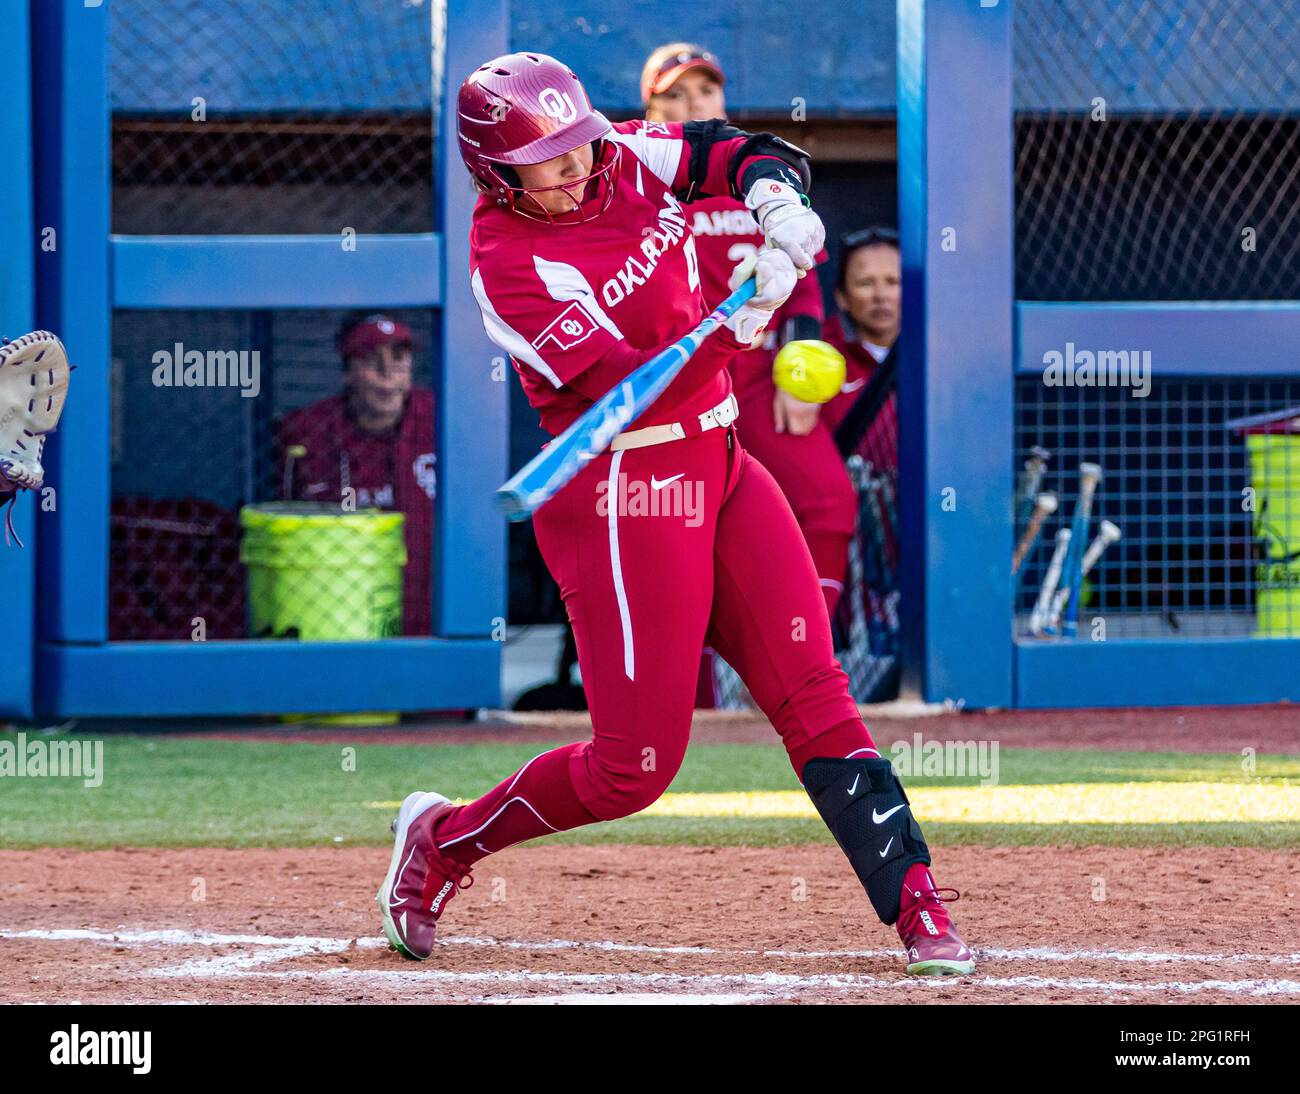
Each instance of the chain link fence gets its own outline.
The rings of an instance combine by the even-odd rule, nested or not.
[[[360,426],[345,391],[344,370],[335,339],[348,314],[340,311],[119,311],[114,314],[111,395],[112,486],[109,632],[112,640],[272,637],[371,637],[430,633],[431,592],[429,567],[437,470],[434,462],[432,313],[396,309],[382,314],[410,328],[414,347],[410,387],[398,425],[372,437]],[[269,544],[280,553],[250,558],[248,507],[288,499],[305,522],[276,529],[302,534]],[[310,599],[318,608],[320,634],[302,634],[302,623],[278,626],[264,610],[271,596]],[[250,568],[259,565],[284,571],[282,584],[272,592],[249,591]],[[367,526],[339,539],[340,518],[356,522],[359,514]],[[388,566],[386,585],[369,571]]]
[[[432,316],[428,311],[386,311],[384,321],[409,326],[413,348],[410,365],[395,345],[366,351],[347,373],[336,341],[346,314],[333,310],[257,311],[118,311],[112,324],[112,489],[109,628],[111,639],[361,638],[431,633],[430,559],[437,470],[434,462]],[[434,166],[445,19],[445,0],[113,0],[109,52],[112,117],[112,229],[118,234],[426,233],[434,229]]]
[[[849,679],[850,692],[860,704],[896,698],[899,680],[900,628],[899,550],[900,546],[897,504],[896,436],[887,440],[888,450],[879,452],[877,464],[854,453],[846,462],[859,501],[855,534],[850,543],[846,586],[836,615],[837,655]]]
[[[1107,545],[1087,577],[1079,604],[1079,634],[1086,637],[1099,620],[1104,638],[1156,637],[1194,638],[1300,634],[1300,598],[1287,587],[1300,584],[1300,436],[1273,435],[1274,454],[1262,461],[1258,440],[1230,422],[1291,407],[1300,419],[1300,381],[1225,378],[1156,380],[1145,399],[1117,389],[1046,387],[1037,377],[1018,380],[1017,470],[1038,446],[1051,453],[1039,489],[1056,495],[1059,508],[1047,519],[1018,576],[1016,634],[1030,634],[1032,614],[1045,586],[1061,585],[1049,576],[1058,533],[1070,527],[1080,493],[1080,464],[1092,462],[1101,468],[1086,539],[1092,543],[1108,520],[1120,537]],[[1270,607],[1267,621],[1260,615],[1261,593]]]
[[[1292,299],[1300,282],[1300,22],[1292,6],[1255,0],[1016,0],[1014,20],[1016,291],[1025,300]]]
[[[1069,3],[1017,0],[1014,19],[1016,291],[1022,301],[1295,300],[1300,273],[1300,25],[1288,5],[1245,0],[1079,0]],[[1016,634],[1039,636],[1197,638],[1300,635],[1299,558],[1300,452],[1285,423],[1300,414],[1300,382],[1295,378],[1249,378],[1249,346],[1222,346],[1223,378],[1155,378],[1145,398],[1127,387],[1048,387],[1042,377],[1022,377],[1016,381],[1016,475],[1038,446],[1051,452],[1039,489],[1054,493],[1060,506],[1045,521],[1017,576]],[[1082,466],[1091,462],[1102,472],[1083,542],[1057,545],[1082,496]],[[1281,413],[1282,426],[1235,429],[1236,418]],[[1017,536],[1026,529],[1033,499],[1018,496]],[[1091,546],[1098,560],[1083,579]],[[1157,361],[1156,374],[1178,364]]]
[[[113,231],[124,234],[241,234],[433,231],[433,142],[438,117],[432,75],[441,72],[441,0],[376,3],[371,0],[114,0],[110,13],[110,72],[112,104]]]

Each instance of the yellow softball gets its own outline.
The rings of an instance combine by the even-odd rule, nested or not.
[[[780,388],[801,401],[812,403],[826,403],[839,392],[845,380],[845,358],[835,347],[825,341],[815,340],[795,340],[785,344],[776,355],[773,368],[774,383]]]

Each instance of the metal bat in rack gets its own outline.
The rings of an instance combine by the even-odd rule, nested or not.
[[[1121,538],[1121,532],[1117,525],[1104,519],[1100,524],[1098,533],[1089,545],[1083,557],[1081,571],[1082,577],[1086,577],[1094,567],[1106,549]],[[1058,628],[1070,589],[1061,589],[1056,594],[1048,626],[1049,630]]]
[[[1031,513],[1038,498],[1041,484],[1051,453],[1045,447],[1034,445],[1030,451],[1030,456],[1024,463],[1022,473],[1018,476],[1015,514],[1017,530],[1023,528],[1031,518]]]
[[[1045,520],[1056,511],[1058,504],[1057,496],[1049,491],[1037,496],[1032,516],[1014,551],[1011,570],[1012,576],[1016,576],[1025,558],[1037,539]]]
[[[1056,533],[1055,547],[1029,622],[1029,633],[1036,636],[1041,634],[1048,622],[1055,594],[1071,539],[1071,529],[1063,528]]]
[[[1102,477],[1102,469],[1097,463],[1084,462],[1079,465],[1080,491],[1072,521],[1072,535],[1070,552],[1065,563],[1065,578],[1067,582],[1068,593],[1061,619],[1061,632],[1066,637],[1074,637],[1077,632],[1077,614],[1082,582],[1082,564],[1093,502],[1096,488]]]

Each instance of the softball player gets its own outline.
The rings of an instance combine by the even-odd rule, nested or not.
[[[821,339],[824,311],[818,278],[811,274],[800,279],[788,300],[777,311],[763,338],[747,351],[737,354],[729,366],[739,404],[738,437],[745,449],[768,469],[785,494],[810,550],[831,618],[843,590],[849,541],[854,533],[857,499],[829,428],[819,418],[819,406],[798,399],[774,385],[772,368],[775,351],[789,341]],[[648,120],[674,122],[702,121],[725,116],[725,75],[715,55],[697,45],[678,41],[659,47],[648,57],[642,73],[641,92]],[[764,246],[763,233],[744,203],[728,194],[707,197],[690,205],[690,222],[700,260],[702,291],[707,308],[715,306],[728,295],[728,278],[735,264]]]
[[[414,792],[401,803],[389,868],[377,898],[387,938],[404,955],[422,960],[432,953],[437,920],[480,858],[528,839],[634,813],[654,802],[672,782],[687,748],[697,667],[706,639],[736,668],[783,741],[794,770],[852,864],[882,922],[896,924],[913,973],[968,973],[975,966],[930,875],[928,850],[894,771],[875,749],[832,653],[829,624],[812,559],[787,503],[771,475],[738,444],[728,363],[755,342],[822,247],[825,230],[807,204],[808,156],[777,137],[742,132],[721,121],[611,123],[593,108],[575,73],[554,58],[519,52],[488,61],[464,81],[458,100],[460,149],[480,193],[471,228],[471,280],[488,335],[507,353],[546,429],[556,435],[613,385],[704,318],[698,257],[684,204],[698,195],[729,195],[746,203],[768,241],[752,262],[758,291],[698,351],[658,401],[534,516],[539,547],[562,593],[574,631],[593,724],[592,739],[544,752],[475,801],[458,807],[437,793]]]

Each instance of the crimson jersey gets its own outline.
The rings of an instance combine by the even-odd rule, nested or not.
[[[696,242],[704,297],[709,306],[715,306],[729,294],[728,280],[736,265],[759,250],[764,245],[764,237],[752,213],[743,203],[729,196],[705,198],[691,203],[689,209],[691,230]]]
[[[293,462],[291,498],[338,504],[345,488],[355,489],[357,506],[404,512],[404,536],[408,557],[403,580],[403,630],[406,635],[428,635],[431,631],[432,596],[430,563],[436,484],[434,441],[434,396],[429,390],[412,389],[400,424],[389,433],[378,435],[361,430],[350,416],[345,395],[336,395],[289,414],[278,429],[282,450],[297,444],[307,452]]]
[[[847,415],[881,363],[862,340],[847,327],[842,317],[837,314],[827,319],[823,328],[822,339],[837,348],[846,359],[846,378],[841,390],[821,408],[820,418],[833,432]],[[898,432],[897,391],[890,394],[854,451],[870,460],[877,469],[885,468],[897,471],[898,462]]]
[[[698,255],[703,294],[707,307],[714,307],[729,294],[728,280],[737,264],[758,251],[765,243],[764,235],[750,210],[739,200],[725,196],[706,198],[689,204],[690,224]],[[821,324],[824,318],[824,306],[816,273],[809,271],[797,284],[789,299],[778,310],[763,337],[753,348],[736,356],[730,370],[737,389],[746,391],[763,386],[773,388],[771,370],[779,333],[787,320],[796,316],[806,316]],[[824,250],[818,257],[819,264],[827,258]]]
[[[681,123],[617,122],[608,138],[617,144],[621,161],[611,184],[617,189],[602,215],[581,224],[544,226],[481,197],[475,209],[471,231],[470,277],[489,337],[509,355],[545,430],[557,435],[622,378],[697,325],[707,312],[696,237],[690,231],[691,210],[674,193],[687,190],[691,153]],[[713,333],[656,403],[637,420],[637,428],[689,418],[719,404],[732,389],[725,365],[743,347],[725,327]],[[706,194],[730,194],[727,165],[745,136],[716,142],[710,149],[701,191]]]

